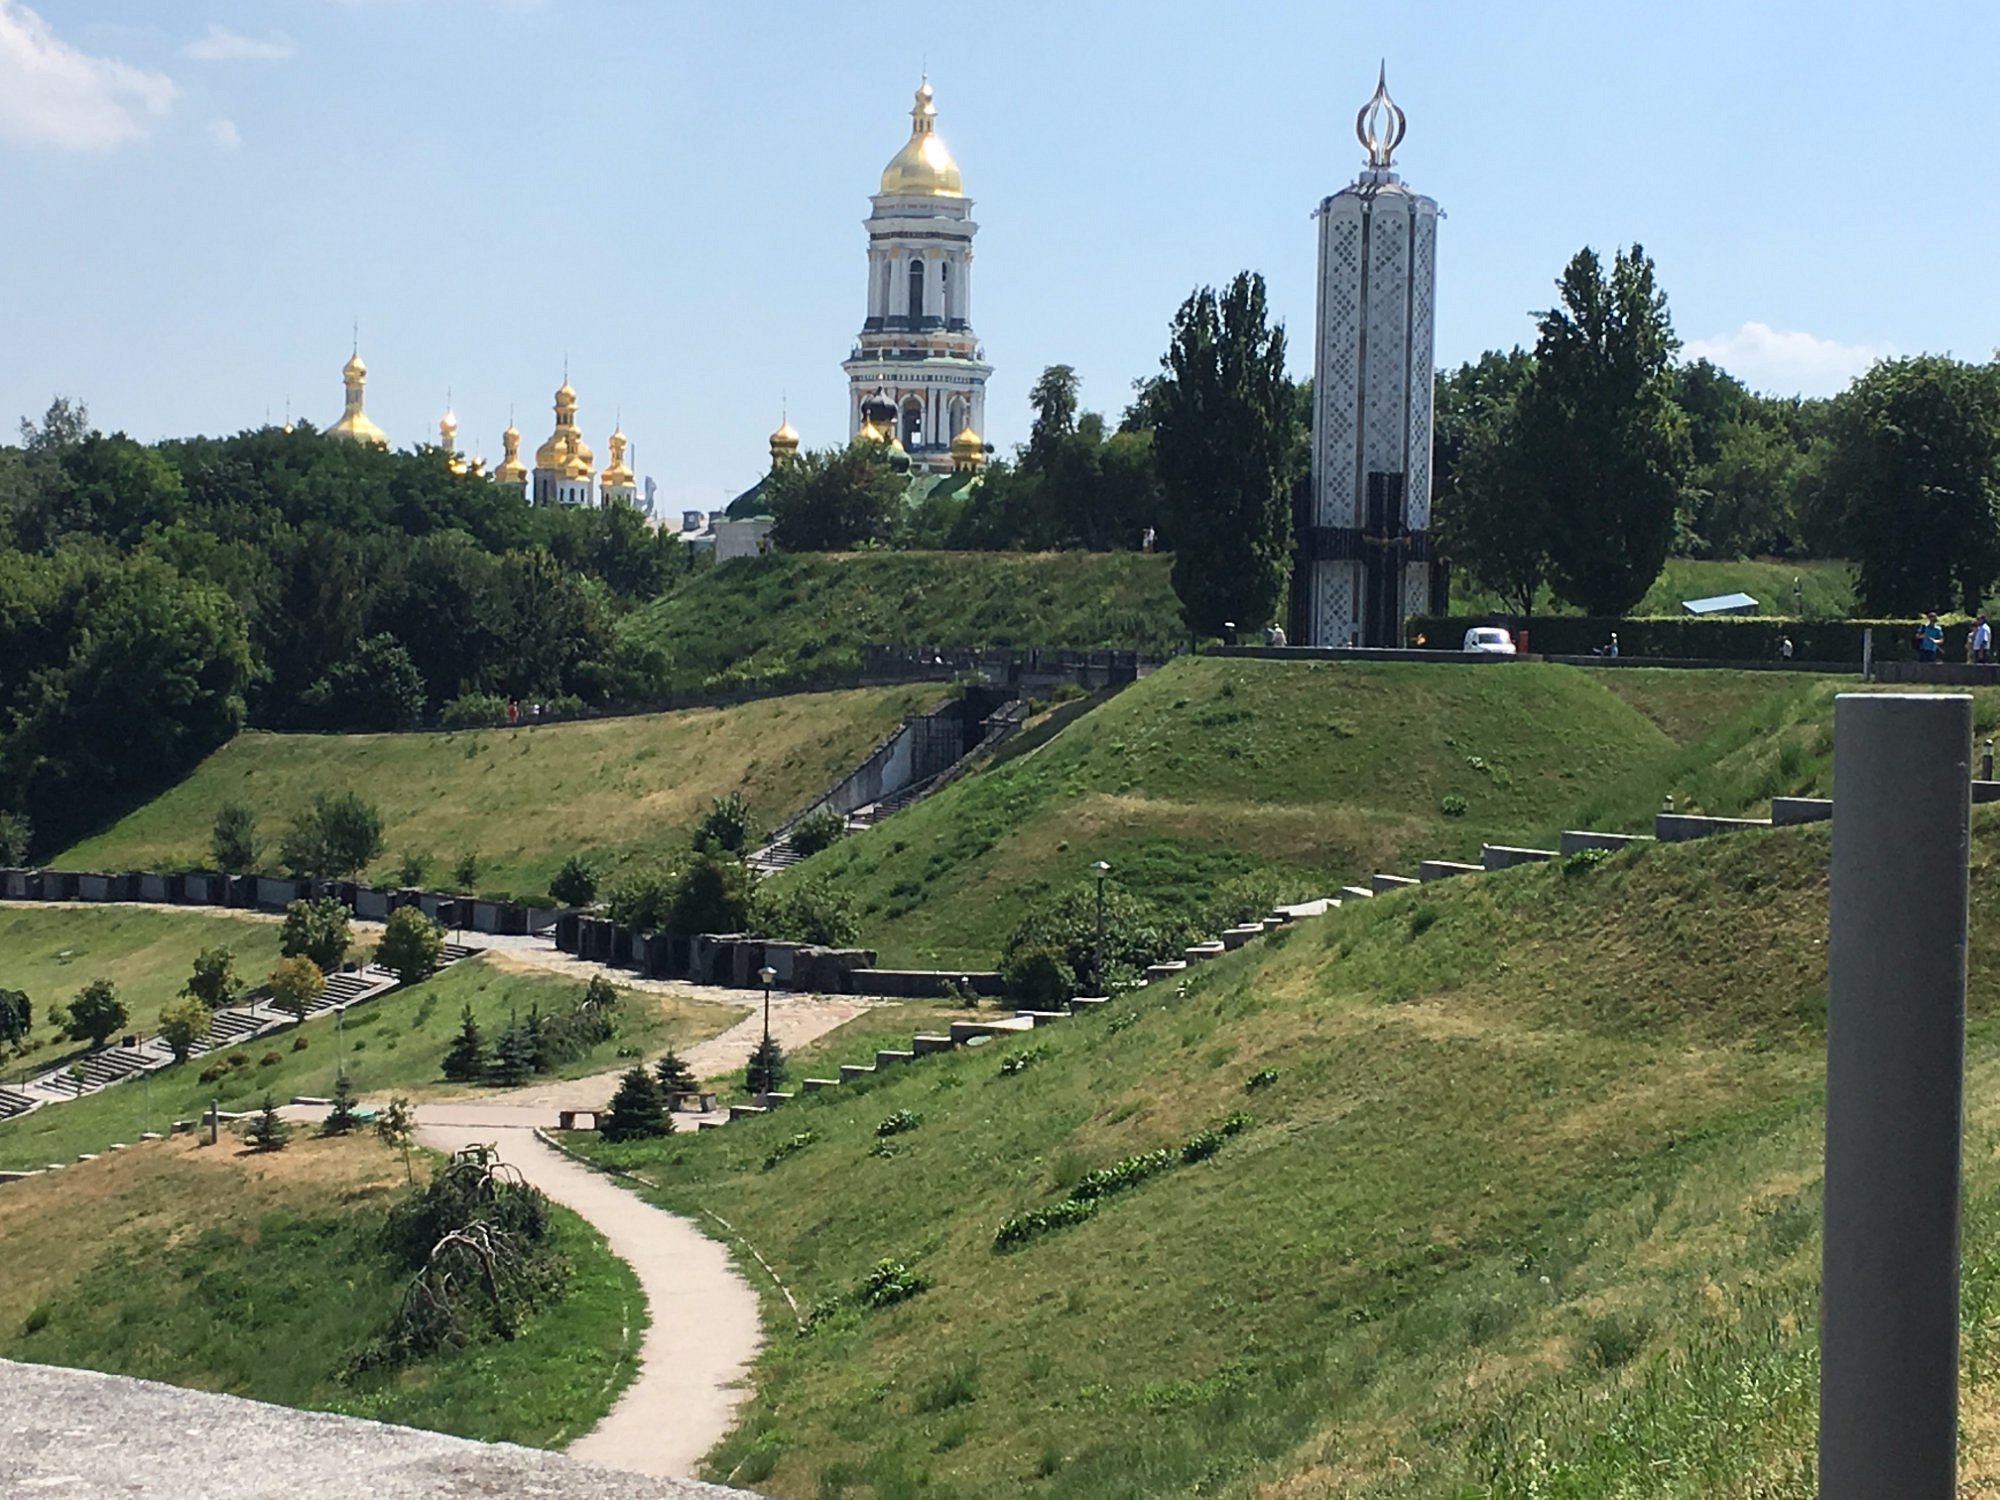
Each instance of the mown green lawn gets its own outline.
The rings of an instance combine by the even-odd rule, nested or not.
[[[380,1232],[389,1205],[407,1189],[403,1158],[365,1132],[338,1140],[298,1138],[278,1153],[248,1154],[232,1143],[209,1149],[185,1139],[153,1143],[60,1173],[8,1185],[0,1226],[0,1357],[108,1371],[304,1408],[338,1411],[485,1440],[557,1447],[594,1426],[632,1375],[648,1312],[634,1276],[582,1219],[557,1208],[558,1244],[572,1265],[569,1296],[530,1318],[517,1338],[473,1347],[393,1372],[356,1373],[355,1361],[385,1329],[401,1297],[404,1275],[384,1252]],[[419,1182],[431,1170],[425,1153],[417,1153]]]
[[[1545,664],[1439,665],[1285,662],[1207,657],[1176,660],[1090,712],[1039,748],[963,779],[866,833],[846,839],[782,879],[824,878],[853,894],[862,908],[864,938],[890,965],[986,966],[1034,903],[1085,878],[1092,861],[1107,860],[1117,885],[1197,917],[1218,889],[1256,876],[1288,900],[1320,895],[1379,870],[1405,871],[1422,858],[1475,858],[1482,840],[1512,843],[1547,834],[1598,784],[1673,753],[1673,738],[1655,721],[1581,670]]]
[[[49,1024],[50,1013],[98,978],[110,980],[128,1009],[133,1031],[153,1033],[159,1011],[175,999],[191,974],[195,956],[204,949],[223,946],[233,951],[237,972],[247,984],[263,980],[278,959],[280,925],[268,918],[246,913],[198,909],[165,912],[130,906],[48,907],[35,904],[0,903],[0,989],[22,990],[30,997],[32,1029],[24,1045],[8,1057],[8,1074],[52,1068],[81,1051]]]
[[[667,683],[676,690],[802,678],[856,668],[863,645],[963,647],[1119,648],[1162,658],[1186,643],[1179,605],[1170,585],[1171,558],[1133,553],[1001,553],[873,552],[854,554],[786,554],[740,559],[696,573],[619,623],[627,638],[668,653]]]
[[[274,871],[284,825],[320,791],[357,791],[379,808],[385,825],[385,853],[366,873],[379,883],[396,884],[405,857],[422,857],[427,884],[450,889],[460,856],[476,857],[480,893],[539,897],[569,854],[586,854],[605,873],[685,846],[690,829],[714,797],[740,791],[766,827],[791,815],[851,768],[905,717],[939,699],[940,688],[922,685],[770,698],[731,707],[505,729],[399,735],[241,735],[203,762],[187,779],[108,829],[53,858],[54,867],[113,870],[207,868],[214,816],[223,802],[238,801],[254,810],[264,847],[261,867]]]
[[[281,1103],[295,1096],[328,1097],[343,1063],[358,1094],[376,1099],[394,1093],[421,1098],[475,1095],[481,1086],[446,1083],[439,1065],[469,1005],[489,1042],[512,1016],[570,1009],[582,993],[582,985],[544,974],[496,969],[486,958],[459,962],[428,981],[353,1007],[338,1028],[330,1015],[157,1073],[0,1123],[0,1169],[32,1168],[137,1139],[144,1130],[166,1132],[174,1120],[198,1118],[215,1098],[225,1112],[254,1110],[268,1091]],[[625,1052],[653,1056],[669,1047],[684,1048],[726,1029],[745,1013],[744,1008],[646,992],[624,991],[619,1006],[617,1036],[561,1070],[561,1076],[579,1077],[621,1066]],[[220,1065],[222,1077],[205,1084],[199,1074]]]
[[[1669,557],[1659,576],[1630,614],[1637,617],[1680,616],[1684,600],[1747,592],[1759,601],[1761,615],[1820,619],[1848,617],[1857,609],[1853,565],[1838,559],[1788,561],[1761,559],[1718,561]],[[1449,612],[1456,614],[1477,614],[1502,610],[1498,599],[1455,573]],[[1582,612],[1557,602],[1545,588],[1535,607],[1538,614],[1573,614]]]
[[[857,1093],[836,1089],[720,1132],[584,1150],[651,1178],[660,1204],[721,1215],[816,1317],[803,1337],[774,1293],[754,1404],[710,1472],[779,1497],[911,1495],[1490,1497],[1631,1495],[1805,1500],[1812,1495],[1827,839],[1821,827],[1746,835],[1452,881],[1362,903],[1115,1003],[1109,1012],[890,1071]],[[1991,1411],[2000,1268],[2000,909],[1987,876],[2000,860],[2000,822],[1981,814],[1975,841],[1966,1253],[1967,1410]],[[994,1234],[1009,1217],[1056,1204],[1091,1170],[1189,1138],[1240,1110],[1250,1122],[1214,1155],[1102,1200],[1092,1217],[1001,1252]],[[893,1305],[867,1306],[857,1292],[880,1259],[899,1261],[929,1287]],[[1990,1475],[2000,1454],[1991,1421],[1967,1422],[1965,1472]],[[767,1165],[776,1144],[807,1132],[811,1142]],[[879,1127],[905,1109],[918,1124],[886,1138]]]

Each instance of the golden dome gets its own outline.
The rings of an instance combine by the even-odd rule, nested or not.
[[[977,432],[967,425],[950,442],[950,453],[955,469],[975,469],[982,463],[985,456],[983,440]]]
[[[389,447],[386,433],[366,415],[363,406],[363,388],[367,369],[356,352],[343,367],[343,382],[345,390],[344,410],[340,418],[327,430],[329,436],[382,448]]]
[[[927,79],[916,92],[910,140],[885,168],[881,177],[880,194],[896,196],[964,196],[961,173],[947,148],[935,132],[936,109]]]
[[[779,428],[772,432],[769,439],[769,449],[773,469],[797,456],[800,445],[800,434],[784,419]]]
[[[525,481],[528,476],[526,467],[520,462],[519,451],[521,435],[517,427],[511,422],[503,433],[503,461],[495,468],[493,477],[497,480],[519,484]]]
[[[636,476],[627,459],[628,438],[621,430],[615,430],[609,440],[609,462],[599,477],[601,485],[606,488],[636,486]]]
[[[459,424],[452,409],[449,406],[439,421],[439,430],[443,446],[449,448],[454,444]]]
[[[855,436],[855,441],[884,442],[888,434],[871,420],[865,420]]]

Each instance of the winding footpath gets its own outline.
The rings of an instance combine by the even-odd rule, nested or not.
[[[690,1477],[705,1454],[728,1432],[748,1391],[746,1377],[762,1343],[758,1295],[732,1264],[728,1250],[683,1218],[659,1209],[615,1181],[560,1154],[533,1133],[556,1126],[559,1109],[601,1109],[617,1086],[621,1070],[575,1080],[544,1082],[478,1099],[423,1105],[415,1109],[418,1141],[444,1153],[475,1144],[489,1144],[529,1182],[591,1223],[638,1277],[649,1313],[635,1377],[601,1423],[565,1449],[572,1458],[655,1476]],[[771,999],[771,1032],[789,1049],[822,1035],[871,1008],[865,999],[784,995]],[[707,1077],[739,1067],[763,1033],[761,1005],[733,1027],[683,1053],[697,1077]],[[494,952],[495,960],[588,973],[598,967],[512,947]],[[720,991],[705,996],[742,1003],[742,991]],[[616,971],[611,976],[627,987],[653,987]]]

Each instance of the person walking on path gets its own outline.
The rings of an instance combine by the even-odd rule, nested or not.
[[[1990,625],[1982,614],[1977,619],[1971,635],[1971,660],[1976,664],[1989,664],[1992,660],[1992,634]]]
[[[1940,660],[1943,637],[1943,631],[1935,612],[1927,614],[1925,621],[1916,630],[1916,643],[1920,662],[1934,665]]]

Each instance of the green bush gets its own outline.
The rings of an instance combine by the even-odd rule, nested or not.
[[[698,823],[694,835],[695,847],[699,850],[719,851],[740,856],[750,850],[756,838],[756,823],[741,792],[731,792],[726,796],[712,798],[711,806]]]
[[[1462,817],[1467,813],[1469,805],[1464,797],[1454,793],[1443,796],[1440,801],[1440,812],[1447,817]]]
[[[568,907],[587,907],[593,902],[597,894],[598,882],[595,870],[581,855],[572,853],[565,860],[549,887],[550,894],[558,904]]]
[[[888,1137],[908,1132],[917,1128],[921,1122],[920,1116],[906,1108],[896,1111],[879,1122],[875,1131],[876,1137]]]
[[[444,704],[439,713],[439,724],[448,729],[462,729],[503,725],[507,717],[507,700],[499,695],[475,692],[463,693]]]
[[[809,857],[830,847],[846,834],[846,819],[842,814],[829,807],[821,807],[803,816],[794,823],[789,836],[791,847],[803,858]]]
[[[1115,888],[1107,888],[1103,895],[1103,982],[1107,986],[1137,978],[1148,965],[1178,956],[1196,932],[1191,925],[1160,906]],[[1078,883],[1033,908],[1003,945],[1002,972],[1007,972],[1009,958],[1036,949],[1049,950],[1060,956],[1077,982],[1098,978],[1093,968],[1099,925],[1097,895],[1092,885]]]
[[[860,941],[861,933],[858,905],[853,895],[821,878],[794,878],[763,886],[756,891],[750,918],[751,927],[764,936],[778,940],[834,947],[852,947]]]
[[[911,1270],[902,1262],[886,1258],[877,1262],[865,1278],[857,1295],[862,1305],[871,1308],[882,1308],[918,1295],[931,1287],[929,1279]]]
[[[1048,1009],[1065,1004],[1078,992],[1076,975],[1062,955],[1052,948],[1038,946],[1011,949],[1003,958],[1000,969],[1003,988],[1010,999],[1024,1009]]]
[[[773,1148],[763,1160],[763,1169],[767,1171],[774,1168],[790,1156],[814,1143],[816,1138],[813,1132],[807,1131],[793,1135]]]

